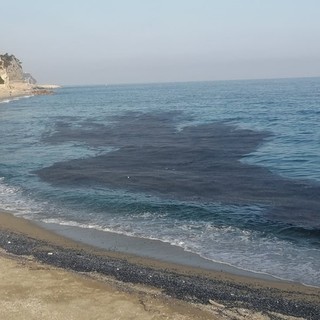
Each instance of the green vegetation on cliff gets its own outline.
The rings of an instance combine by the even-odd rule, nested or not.
[[[13,62],[16,62],[22,69],[22,64],[20,60],[15,57],[14,55],[10,55],[7,53],[3,55],[0,55],[0,67],[1,65],[1,60],[4,68],[8,68]]]

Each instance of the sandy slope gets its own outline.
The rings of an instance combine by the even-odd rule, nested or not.
[[[75,319],[190,319],[194,319],[196,309],[191,311],[187,308],[183,310],[180,302],[173,303],[155,298],[151,299],[146,294],[129,293],[103,282],[60,269],[49,267],[27,259],[21,259],[2,255],[0,261],[0,319]],[[205,319],[200,311],[199,318]]]
[[[13,256],[0,251],[0,319],[12,320],[35,319],[44,320],[48,319],[64,320],[113,319],[172,319],[183,320],[200,319],[268,320],[273,318],[268,315],[244,309],[234,309],[226,308],[222,305],[214,302],[209,306],[192,305],[162,296],[160,292],[153,289],[120,284],[111,279],[97,279],[93,276],[89,277],[38,263],[30,258]],[[278,314],[274,314],[274,319],[303,319],[301,318],[288,317]]]

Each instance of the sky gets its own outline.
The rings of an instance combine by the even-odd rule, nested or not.
[[[15,0],[1,1],[0,53],[12,53],[23,62],[24,71],[29,72],[41,83],[52,83],[64,85],[138,83],[160,82],[256,79],[320,76],[320,0],[86,0]]]

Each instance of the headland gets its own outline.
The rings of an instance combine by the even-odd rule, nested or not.
[[[36,95],[49,94],[53,93],[53,88],[54,90],[60,86],[52,85],[39,85],[30,73],[24,73],[22,66],[22,62],[13,55],[6,54],[0,54],[0,101],[9,100],[20,97]]]

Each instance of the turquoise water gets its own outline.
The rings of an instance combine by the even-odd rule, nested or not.
[[[31,219],[109,231],[167,242],[211,260],[227,263],[243,269],[270,274],[285,279],[320,286],[320,129],[320,78],[303,79],[263,80],[82,87],[66,87],[58,90],[55,95],[31,97],[0,104],[0,208]]]

